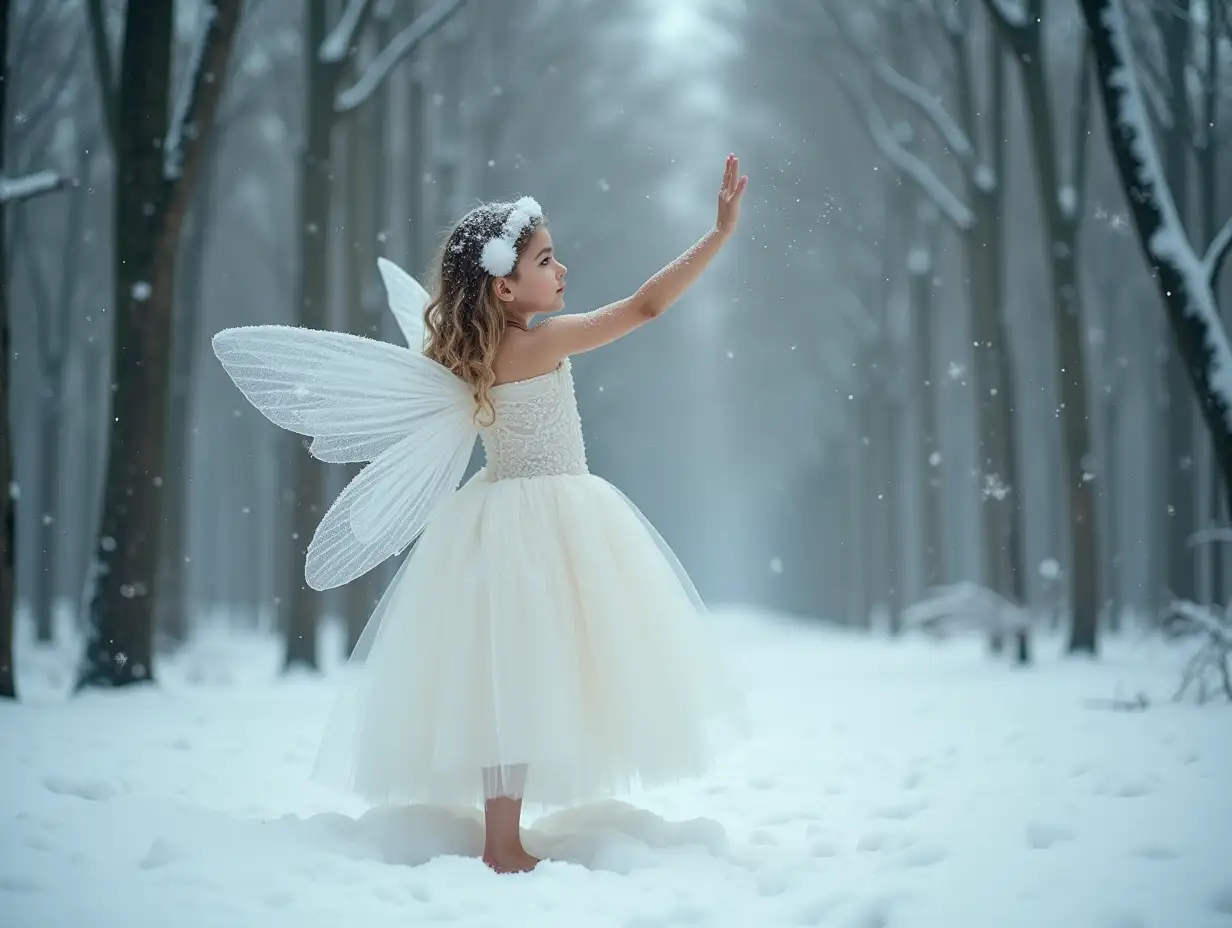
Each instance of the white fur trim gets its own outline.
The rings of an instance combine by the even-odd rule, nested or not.
[[[516,251],[514,245],[503,237],[489,239],[484,246],[482,254],[482,265],[489,275],[496,277],[503,277],[511,273],[516,262]]]
[[[535,220],[542,218],[543,212],[540,205],[533,197],[523,196],[516,201],[502,228],[501,234],[488,240],[484,245],[482,256],[482,266],[492,276],[497,277],[506,276],[512,272],[516,263],[516,242],[527,226]]]

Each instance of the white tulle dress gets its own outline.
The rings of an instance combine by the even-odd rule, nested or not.
[[[367,568],[382,552],[362,553],[389,530],[376,525],[410,501],[424,511],[394,534],[397,550],[405,534],[423,531],[389,586],[356,649],[357,666],[327,722],[312,776],[376,802],[471,804],[491,795],[521,795],[532,804],[569,805],[702,774],[713,760],[717,737],[744,723],[739,687],[714,643],[704,604],[669,547],[631,501],[611,484],[589,472],[569,359],[550,374],[494,387],[495,422],[471,432],[454,418],[456,435],[442,424],[443,408],[470,417],[470,396],[464,388],[426,415],[441,440],[416,435],[428,474],[408,491],[382,472],[395,470],[378,447],[366,447],[365,459],[374,459],[331,508],[309,550],[309,581],[324,588]],[[322,335],[347,339],[344,355],[363,339],[275,327],[249,327],[216,335],[215,351],[250,400],[279,424],[316,437],[314,452],[329,459],[355,460],[342,448],[362,441],[307,419],[325,404],[305,384],[349,379],[337,366],[353,364],[319,350]],[[458,462],[466,463],[475,433],[483,443],[487,465],[456,490]],[[296,376],[271,374],[271,358],[295,356]],[[417,358],[404,367],[422,372],[423,355],[386,346]],[[435,488],[425,504],[420,486],[427,479]]]

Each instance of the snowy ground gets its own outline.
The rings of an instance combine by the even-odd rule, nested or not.
[[[7,928],[255,926],[572,926],[772,928],[813,924],[873,928],[1026,928],[1229,928],[1232,918],[1232,708],[1171,704],[1180,653],[1135,641],[1113,642],[1099,664],[1060,661],[1055,642],[1040,643],[1040,666],[1024,673],[988,661],[977,644],[885,643],[779,620],[729,615],[721,627],[750,683],[757,733],[731,749],[709,779],[611,803],[530,819],[529,848],[554,858],[529,875],[494,876],[477,859],[481,834],[477,812],[425,808],[365,809],[304,783],[317,731],[330,699],[328,681],[277,679],[278,646],[270,641],[204,635],[186,654],[161,666],[158,691],[63,697],[73,653],[21,647],[23,704],[0,706],[0,922]],[[1141,692],[1153,700],[1145,712],[1111,712],[1086,702]]]

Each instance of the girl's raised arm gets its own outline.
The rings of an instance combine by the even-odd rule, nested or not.
[[[715,226],[688,250],[653,276],[631,296],[590,312],[554,317],[535,327],[536,337],[543,351],[559,358],[592,350],[612,342],[662,314],[694,283],[733,233],[738,223],[740,202],[749,178],[738,174],[739,162],[734,155],[729,154],[718,196],[718,214]]]

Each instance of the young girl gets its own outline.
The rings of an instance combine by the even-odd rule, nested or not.
[[[433,296],[386,261],[380,268],[410,349],[340,334],[271,325],[227,330],[214,337],[215,353],[248,399],[277,424],[313,438],[312,453],[325,461],[371,461],[331,506],[308,549],[308,584],[319,590],[346,583],[418,539],[372,616],[353,656],[365,665],[327,724],[314,775],[376,801],[474,802],[482,796],[485,808],[484,862],[499,872],[531,870],[537,862],[521,845],[522,799],[553,805],[571,804],[701,773],[709,766],[714,723],[734,716],[740,702],[708,638],[702,603],[685,572],[657,532],[616,488],[588,471],[569,358],[615,341],[664,313],[698,277],[734,232],[748,179],[729,155],[719,190],[716,224],[700,241],[627,298],[592,312],[531,321],[562,310],[567,277],[538,204],[531,198],[480,206],[465,215],[443,244]],[[487,465],[458,489],[476,437],[483,441]]]

